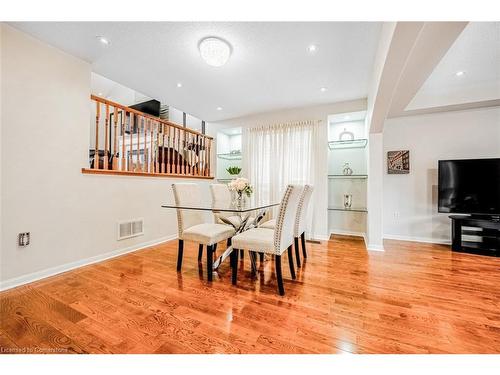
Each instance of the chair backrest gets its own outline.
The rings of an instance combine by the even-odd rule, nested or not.
[[[307,218],[308,208],[310,200],[313,190],[313,185],[305,185],[299,201],[299,205],[298,205],[296,218],[294,230],[294,237],[298,237],[305,232],[307,224]]]
[[[210,184],[210,188],[212,196],[212,201],[215,206],[223,207],[225,206],[229,207],[231,203],[231,193],[228,186],[225,184]],[[234,213],[228,212],[214,212],[214,218],[217,223],[224,223],[220,220],[220,216],[225,218],[234,215]]]
[[[176,205],[195,205],[201,203],[201,194],[199,186],[193,183],[174,183],[172,186],[174,198]],[[187,210],[177,209],[178,229],[180,239],[184,230],[195,225],[204,223],[204,216],[202,211],[194,210]]]
[[[284,194],[281,202],[274,232],[274,245],[276,254],[280,254],[291,245],[293,244],[294,238],[294,227],[298,206],[304,187],[300,185],[288,185]]]

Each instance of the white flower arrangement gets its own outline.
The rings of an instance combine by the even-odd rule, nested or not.
[[[232,180],[232,181],[228,183],[228,186],[231,191],[235,191],[239,194],[237,195],[242,195],[244,192],[249,198],[253,191],[253,190],[252,186],[250,184],[248,179],[244,178],[237,178]]]

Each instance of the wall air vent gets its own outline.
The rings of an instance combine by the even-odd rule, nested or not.
[[[138,219],[127,221],[118,222],[118,236],[117,240],[122,240],[142,235],[144,234],[144,223],[142,218]]]

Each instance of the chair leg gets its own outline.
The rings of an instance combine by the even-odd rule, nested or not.
[[[249,251],[249,256],[251,263],[251,272],[252,276],[255,276],[257,272],[256,257],[256,253],[253,251]]]
[[[203,244],[199,244],[198,260],[198,262],[201,262],[202,261],[203,249]]]
[[[237,278],[238,262],[238,258],[239,254],[238,249],[233,249],[232,253],[231,254],[233,257],[232,277],[232,284],[235,285],[237,284]]]
[[[298,269],[299,268],[301,267],[300,253],[299,246],[299,241],[298,237],[295,237],[294,240],[294,244],[296,259]]]
[[[241,248],[239,256],[243,259],[244,257],[244,250],[242,249]]]
[[[302,250],[304,258],[307,258],[306,242],[305,239],[305,233],[304,231],[301,235],[301,238]]]
[[[183,254],[184,241],[180,239],[178,241],[178,250],[177,267],[177,271],[181,271],[182,264]]]
[[[296,279],[296,277],[294,267],[292,252],[292,246],[291,244],[288,248],[288,256],[290,271],[292,279]]]
[[[227,247],[231,246],[232,242],[232,239],[230,238],[228,238],[226,244]]]
[[[216,242],[213,246],[213,252],[215,253],[217,249],[217,244]]]
[[[285,293],[283,283],[282,273],[281,264],[281,257],[280,255],[276,255],[275,258],[276,278],[277,278],[279,295],[283,296]]]
[[[260,261],[262,264],[264,261],[264,253],[259,253]]]
[[[232,251],[229,256],[230,258],[230,265],[231,269],[235,267],[234,256],[234,251]]]
[[[213,245],[207,245],[207,280],[211,282],[213,278]]]

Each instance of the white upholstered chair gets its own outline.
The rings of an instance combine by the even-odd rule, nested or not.
[[[213,254],[217,243],[224,240],[231,238],[235,232],[234,228],[228,225],[216,223],[206,223],[203,211],[177,209],[178,229],[178,248],[177,271],[181,270],[182,264],[184,241],[192,241],[198,243],[200,247],[201,252],[204,244],[207,248],[207,277],[209,281],[212,281]],[[199,204],[202,200],[200,189],[198,185],[193,183],[174,183],[172,187],[176,205],[185,205],[189,206]],[[199,252],[199,261],[200,259],[200,250]]]
[[[291,277],[295,280],[295,273],[292,255],[292,249],[295,221],[298,206],[303,189],[303,186],[295,185],[288,185],[282,199],[274,230],[259,227],[245,231],[233,237],[232,240],[233,250],[231,254],[232,270],[232,282],[235,286],[237,282],[237,269],[239,249],[246,249],[253,252],[272,254],[275,255],[276,267],[276,274],[278,285],[279,294],[284,295],[284,290],[281,266],[281,256],[287,249]]]
[[[231,192],[227,184],[211,184],[210,187],[212,195],[212,201],[215,206],[220,206],[224,207],[225,205],[230,206],[232,201]],[[215,223],[219,223],[224,224],[224,221],[221,220],[221,217],[227,220],[236,228],[237,228],[242,224],[242,220],[241,216],[231,212],[214,212]],[[253,222],[255,218],[254,216],[249,216],[247,220],[247,224]],[[243,248],[240,252],[240,256],[243,257],[244,253]],[[261,260],[263,262],[263,253],[262,255]],[[230,239],[227,244],[230,245]],[[199,257],[201,260],[201,256],[199,253]]]
[[[305,185],[298,205],[297,212],[294,229],[294,243],[297,267],[301,267],[300,253],[299,246],[299,236],[301,241],[303,257],[307,259],[307,254],[305,238],[305,234],[307,223],[307,218],[308,208],[313,189],[313,185]],[[276,223],[276,219],[271,219],[260,226],[259,228],[274,229]]]
[[[231,197],[231,192],[227,184],[211,184],[210,188],[212,196],[212,200],[214,205],[223,207],[225,206],[230,207],[232,198]],[[236,227],[240,226],[241,221],[241,217],[230,212],[214,212],[215,223],[225,224],[221,219],[221,217],[227,220],[232,223]]]
[[[305,233],[307,225],[307,217],[308,209],[313,190],[313,185],[305,185],[304,190],[301,196],[299,203],[294,229],[294,244],[297,264],[299,268],[301,265],[299,247],[299,236],[301,241],[303,257],[307,259],[307,254],[305,237]]]
[[[260,228],[273,229],[275,228],[276,224],[276,219],[271,219],[263,223],[259,226]]]

